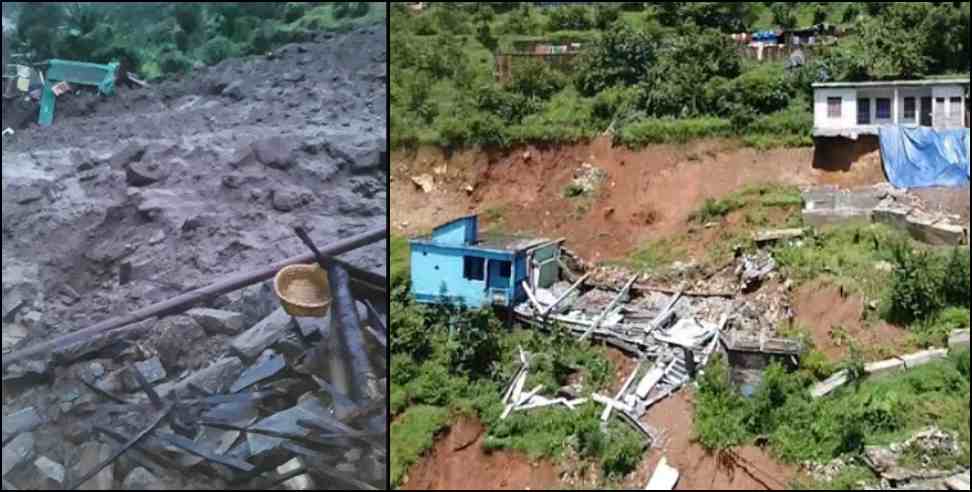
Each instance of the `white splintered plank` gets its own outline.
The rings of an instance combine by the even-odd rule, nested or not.
[[[680,474],[678,470],[668,465],[667,458],[662,458],[645,490],[673,490],[677,484],[680,477]]]

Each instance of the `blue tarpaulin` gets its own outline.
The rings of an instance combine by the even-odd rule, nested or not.
[[[927,128],[906,128],[889,126],[880,128],[880,142],[885,171],[890,183],[899,188],[944,187],[956,187],[969,185],[970,179],[969,141],[970,135],[969,129],[954,129],[946,130]]]

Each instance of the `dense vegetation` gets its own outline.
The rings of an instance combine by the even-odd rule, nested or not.
[[[407,292],[407,280],[400,280],[396,285],[392,306],[392,401],[392,484],[399,485],[406,473],[434,443],[434,437],[461,416],[479,420],[486,427],[485,449],[519,450],[531,458],[562,459],[570,447],[582,458],[599,463],[606,477],[620,478],[633,470],[641,460],[644,444],[642,437],[616,421],[603,433],[600,428],[599,409],[590,403],[573,413],[560,408],[515,413],[505,420],[500,419],[504,409],[501,399],[506,385],[519,368],[519,349],[534,354],[526,387],[543,385],[548,396],[571,382],[581,382],[583,394],[604,390],[615,371],[603,351],[557,330],[550,333],[506,330],[490,311],[468,312],[451,307],[423,307],[411,302]]]
[[[4,2],[4,16],[10,14],[16,26],[12,52],[26,55],[31,62],[55,58],[102,63],[117,61],[146,78],[153,79],[166,75],[184,73],[201,64],[215,64],[225,59],[242,55],[263,54],[280,45],[306,40],[315,32],[347,30],[359,25],[383,21],[386,10],[383,3],[367,2],[316,3],[312,2],[218,3],[46,3]]]
[[[525,2],[450,5],[437,3],[418,15],[401,5],[392,7],[392,134],[396,146],[421,144],[506,146],[526,142],[570,142],[593,137],[611,128],[618,142],[631,146],[715,136],[741,136],[755,147],[808,144],[812,125],[810,84],[819,79],[878,79],[969,72],[969,4],[957,2],[852,3],[846,2],[653,2],[538,9]],[[852,32],[837,45],[801,68],[789,70],[777,63],[759,64],[742,60],[727,33],[823,22],[840,23]],[[516,40],[576,41],[586,45],[585,54],[567,66],[555,67],[524,59],[515,61],[510,82],[500,85],[494,78],[494,52],[509,48]]]
[[[866,445],[885,445],[906,440],[914,432],[933,426],[956,433],[962,446],[961,457],[946,457],[947,462],[927,464],[928,469],[950,468],[969,461],[970,414],[969,352],[965,351],[944,362],[919,368],[894,378],[848,386],[829,398],[814,400],[809,396],[809,386],[816,381],[812,374],[801,372],[789,374],[780,366],[773,366],[766,372],[764,382],[751,399],[742,398],[729,382],[727,367],[720,359],[701,379],[697,397],[695,429],[699,442],[711,449],[725,449],[763,439],[780,459],[790,463],[827,463],[838,457],[851,458],[848,463],[855,463]]]

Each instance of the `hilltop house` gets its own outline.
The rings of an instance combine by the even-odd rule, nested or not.
[[[897,81],[877,82],[856,82],[820,83],[814,84],[814,137],[845,137],[854,140],[863,135],[877,135],[881,126],[928,127],[944,129],[969,128],[968,106],[969,78],[957,79]]]
[[[431,304],[449,302],[472,308],[499,306],[511,307],[527,299],[522,285],[523,281],[535,287],[548,287],[559,278],[559,259],[561,242],[502,235],[479,235],[478,216],[469,216],[452,221],[435,229],[431,235],[410,241],[412,292],[418,302]]]

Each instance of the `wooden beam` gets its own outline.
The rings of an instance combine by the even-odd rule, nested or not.
[[[577,282],[576,282],[563,294],[551,305],[543,312],[543,317],[546,319],[555,308],[567,298],[571,294],[577,289],[581,286],[586,279],[590,277],[591,273],[589,273],[581,277]]]
[[[638,366],[634,370],[628,378],[620,390],[615,398],[616,401],[620,402],[624,395],[633,383],[636,377],[640,371],[643,364],[643,362],[639,362]],[[613,407],[612,405],[607,405],[601,417],[602,422],[607,422],[610,418]]]
[[[628,293],[640,275],[635,275],[606,308],[587,332],[581,337],[581,340],[585,340],[594,332],[598,330],[607,316]]]
[[[4,371],[13,364],[47,355],[56,350],[89,341],[95,337],[108,336],[115,338],[121,337],[128,331],[137,330],[139,326],[129,327],[152,318],[159,318],[182,313],[201,303],[208,302],[222,295],[271,279],[282,269],[291,265],[311,263],[314,259],[313,253],[300,255],[255,271],[227,277],[207,287],[201,288],[167,301],[131,313],[123,317],[111,319],[63,337],[23,350],[6,355],[2,359],[2,367]],[[387,228],[379,228],[332,244],[321,249],[322,253],[329,256],[336,256],[382,240],[387,240]]]

